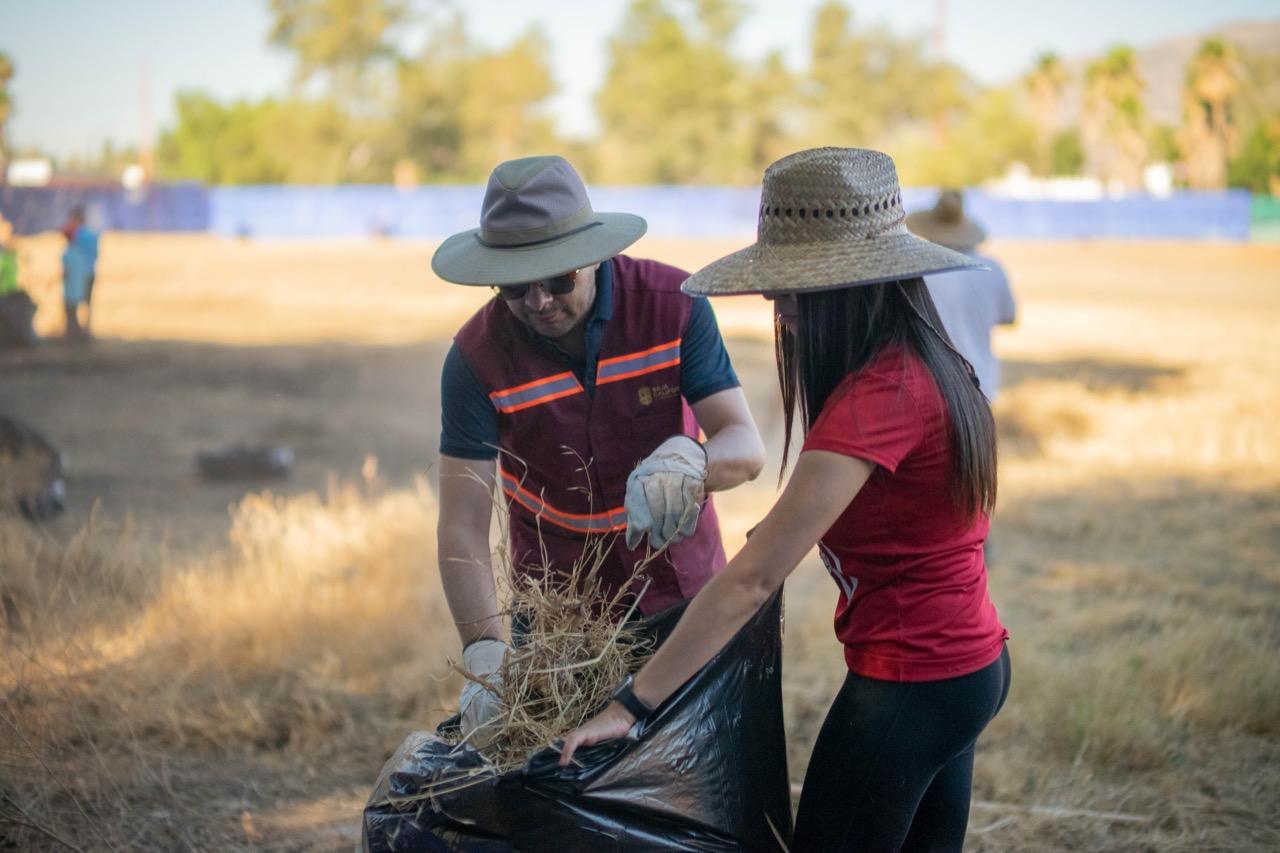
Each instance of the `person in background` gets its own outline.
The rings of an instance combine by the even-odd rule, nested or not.
[[[946,331],[957,349],[974,367],[984,394],[993,403],[999,391],[1001,368],[990,342],[994,326],[1014,324],[1016,317],[1016,302],[1004,269],[994,258],[977,253],[977,247],[986,239],[985,229],[965,213],[962,191],[955,189],[941,191],[935,206],[928,210],[908,214],[905,221],[909,230],[918,236],[971,257],[987,267],[962,270],[944,278],[926,277],[926,283]]]
[[[1007,634],[988,595],[982,547],[996,495],[995,426],[970,367],[943,333],[922,275],[972,267],[978,262],[907,233],[894,163],[879,151],[827,148],[798,152],[771,165],[765,173],[756,244],[711,264],[684,283],[685,292],[709,296],[758,293],[773,301],[787,448],[797,409],[806,438],[785,491],[736,556],[689,604],[673,633],[638,673],[623,680],[605,710],[565,736],[560,764],[567,765],[579,747],[626,736],[726,645],[815,545],[837,585],[835,631],[849,671],[813,747],[800,799],[793,848],[798,851],[961,851],[966,833],[976,739],[1002,707],[1010,684]],[[675,756],[674,773],[689,756]]]
[[[13,242],[13,227],[0,213],[0,348],[19,347],[31,347],[39,342],[33,324],[37,306],[19,284],[19,258],[16,246]]]
[[[16,249],[12,242],[13,227],[0,213],[0,298],[18,291],[18,258]]]
[[[508,554],[513,573],[569,573],[591,537],[606,536],[607,553],[598,572],[606,596],[624,588],[650,551],[666,548],[643,568],[636,610],[648,616],[692,597],[726,563],[711,493],[755,478],[766,460],[763,446],[708,302],[679,290],[688,273],[665,264],[621,254],[647,230],[640,216],[594,211],[580,176],[563,157],[542,155],[503,162],[492,171],[481,207],[480,225],[446,239],[432,257],[432,271],[454,285],[494,287],[494,295],[458,332],[442,368],[438,564],[447,600],[464,646],[463,664],[470,673],[495,681],[509,645],[497,602],[490,541],[494,481],[509,505]],[[463,734],[471,734],[502,711],[497,696],[469,680],[459,701]],[[523,626],[513,618],[511,642],[520,643]]]
[[[68,237],[62,256],[63,299],[65,314],[64,339],[70,343],[79,343],[87,340],[87,333],[79,319],[79,308],[86,298],[90,268],[88,258],[82,249],[72,237]]]
[[[62,230],[69,242],[74,243],[81,255],[86,266],[86,280],[83,303],[85,307],[85,317],[82,328],[83,338],[91,337],[92,313],[92,300],[96,276],[96,267],[99,251],[99,233],[87,224],[84,207],[77,205],[71,209],[67,222]]]

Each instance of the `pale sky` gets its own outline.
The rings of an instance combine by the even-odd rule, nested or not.
[[[15,103],[8,136],[17,148],[33,144],[60,156],[96,152],[104,139],[136,144],[142,125],[142,66],[148,69],[151,122],[156,133],[173,120],[173,94],[183,88],[200,88],[220,98],[255,97],[286,92],[292,57],[265,44],[268,25],[267,0],[112,0],[0,0],[0,51],[11,55],[17,70],[10,89]],[[947,0],[946,50],[949,57],[986,83],[1001,82],[1023,72],[1038,54],[1049,49],[1067,58],[1095,54],[1116,43],[1143,44],[1236,20],[1280,18],[1277,0],[1077,0],[1052,4],[1027,0]],[[551,105],[562,133],[585,135],[594,131],[591,100],[606,71],[606,39],[618,28],[628,0],[471,0],[461,3],[471,35],[493,46],[501,46],[535,23],[550,38],[552,67],[561,90]],[[816,0],[748,0],[749,11],[735,42],[739,55],[754,59],[780,48],[794,69],[804,65]],[[849,3],[857,21],[885,23],[901,34],[928,35],[942,0],[858,0]]]

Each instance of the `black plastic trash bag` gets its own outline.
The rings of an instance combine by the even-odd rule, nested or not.
[[[783,849],[779,839],[790,839],[792,826],[781,695],[780,593],[759,611],[734,639],[636,731],[638,740],[619,740],[579,749],[574,760],[582,765],[559,769],[556,750],[540,750],[520,770],[462,783],[451,792],[446,781],[487,766],[484,758],[470,745],[456,747],[426,731],[411,734],[384,766],[363,815],[363,848],[374,853],[409,851],[594,851],[710,851]],[[662,642],[677,623],[683,605],[647,620],[642,626]],[[438,793],[428,798],[420,793],[429,788]]]

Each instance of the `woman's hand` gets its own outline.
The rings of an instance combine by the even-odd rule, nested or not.
[[[616,701],[612,701],[598,714],[565,736],[559,763],[561,767],[568,766],[574,753],[579,746],[586,746],[625,737],[636,722],[635,717]]]

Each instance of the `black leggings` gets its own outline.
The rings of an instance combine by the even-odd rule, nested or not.
[[[810,759],[798,811],[793,849],[799,851],[961,851],[966,833],[976,738],[1004,704],[1010,684],[1010,660],[1006,647],[998,660],[981,670],[959,678],[930,682],[889,682],[849,674],[825,720]]]

